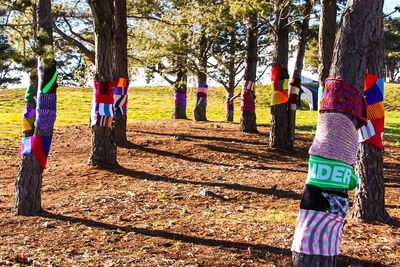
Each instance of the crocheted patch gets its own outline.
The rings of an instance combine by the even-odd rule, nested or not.
[[[315,255],[332,256],[339,255],[340,251],[340,246],[342,239],[342,233],[343,227],[346,221],[344,217],[326,212],[301,209],[296,226],[294,237],[291,249],[293,251],[310,255]]]
[[[309,154],[343,162],[353,166],[357,161],[358,137],[357,131],[354,125],[350,120],[350,119],[343,114],[337,113],[321,113],[318,118],[318,122],[316,134],[312,145],[309,150]]]
[[[333,110],[338,112],[342,112],[351,114],[360,120],[365,123],[366,121],[366,103],[365,99],[363,95],[360,91],[356,89],[354,85],[346,81],[341,80],[337,79],[327,79],[325,82],[325,86],[321,103],[320,110],[321,111]]]

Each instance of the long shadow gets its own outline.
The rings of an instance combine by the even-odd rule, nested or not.
[[[152,237],[158,237],[181,242],[212,247],[233,248],[243,250],[247,250],[250,248],[254,251],[261,252],[258,254],[254,254],[254,256],[265,259],[265,253],[270,253],[286,257],[291,257],[291,252],[289,249],[276,247],[264,244],[258,244],[243,242],[238,242],[226,240],[214,239],[191,236],[179,233],[175,233],[162,230],[149,229],[129,226],[120,226],[96,221],[84,218],[80,218],[47,212],[44,212],[38,216],[45,218],[66,222],[68,223],[79,224],[99,229],[129,233],[134,233]],[[349,264],[360,264],[363,266],[386,266],[376,262],[361,260],[346,256],[339,256],[338,266],[349,266]]]
[[[257,141],[253,141],[241,139],[223,137],[209,136],[202,136],[183,134],[162,133],[157,132],[139,131],[134,131],[136,132],[146,134],[158,135],[163,136],[172,136],[170,137],[180,136],[186,139],[198,139],[212,141],[232,142],[248,144],[255,145],[264,145],[267,143]]]
[[[156,149],[143,146],[131,143],[128,145],[124,147],[126,148],[139,150],[148,153],[158,154],[157,155],[170,157],[180,159],[187,161],[200,163],[207,164],[222,166],[227,167],[240,167],[235,165],[224,163],[212,162],[205,160],[197,158],[187,156],[177,153],[161,150]],[[248,168],[266,170],[281,170],[298,172],[302,172],[306,173],[307,171],[296,169],[286,168],[282,168],[271,166],[252,166]]]
[[[195,181],[178,179],[170,177],[151,174],[142,171],[138,171],[132,170],[121,166],[117,168],[110,171],[118,174],[144,180],[158,181],[171,183],[182,184],[187,184],[204,186],[219,187],[227,189],[239,191],[252,192],[265,195],[271,195],[275,196],[279,198],[284,198],[296,200],[299,200],[301,196],[297,193],[293,191],[289,190],[285,190],[274,188],[261,188],[232,183],[211,182]]]

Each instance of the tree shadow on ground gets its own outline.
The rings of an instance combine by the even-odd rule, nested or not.
[[[231,190],[250,192],[266,195],[271,195],[275,196],[279,198],[284,198],[296,200],[299,200],[301,196],[297,193],[291,190],[287,190],[277,189],[276,186],[271,188],[262,188],[244,185],[234,183],[210,182],[197,181],[189,180],[178,179],[170,177],[151,174],[141,171],[137,171],[125,168],[126,167],[119,166],[119,167],[111,171],[111,172],[127,176],[138,179],[156,181],[171,183],[182,184],[187,184],[203,186],[218,187]]]
[[[47,212],[44,212],[39,215],[41,217],[64,222],[83,225],[99,229],[129,233],[134,233],[152,237],[156,237],[198,245],[213,247],[232,248],[242,250],[252,250],[259,253],[254,253],[254,255],[265,259],[265,254],[270,253],[284,257],[291,257],[291,252],[289,249],[276,247],[264,244],[256,244],[244,242],[239,242],[224,240],[206,238],[191,236],[179,233],[168,232],[168,231],[143,228],[128,226],[121,226],[105,223],[84,218],[80,218]],[[346,256],[339,256],[338,262],[338,266],[348,266],[351,264],[361,264],[361,266],[386,266],[376,262],[361,260]]]
[[[200,163],[228,167],[241,167],[238,165],[234,165],[225,163],[221,163],[209,161],[176,153],[168,151],[151,148],[142,145],[138,145],[133,143],[129,143],[129,144],[125,146],[125,148],[130,149],[134,149],[142,151],[148,153],[156,154],[162,156],[170,157],[179,159],[187,161]],[[278,170],[289,171],[302,172],[306,173],[307,171],[303,170],[286,168],[281,168],[273,166],[250,166],[248,167],[253,169],[270,170]]]
[[[190,135],[183,133],[175,133],[177,134],[169,133],[150,132],[146,131],[134,131],[136,132],[146,134],[176,137],[181,137],[185,139],[198,139],[210,141],[229,142],[241,143],[245,144],[258,145],[265,145],[266,143],[261,142],[254,140],[249,140],[233,138],[224,137],[208,136]]]

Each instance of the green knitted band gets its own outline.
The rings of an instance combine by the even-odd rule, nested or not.
[[[56,71],[53,76],[52,78],[46,85],[43,89],[42,91],[43,93],[47,93],[49,91],[56,81],[57,80],[58,72]]]
[[[36,97],[36,94],[35,85],[31,83],[28,86],[27,91],[26,89],[25,100],[28,103],[33,103],[35,102],[34,97],[35,95]]]
[[[354,172],[352,166],[347,164],[340,161],[323,158],[316,156],[310,155],[309,164],[309,169],[306,184],[313,185],[322,188],[339,188],[348,190],[352,190],[356,188],[358,184],[358,177]]]

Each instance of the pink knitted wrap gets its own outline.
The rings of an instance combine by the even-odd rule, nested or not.
[[[309,150],[309,154],[329,159],[338,160],[351,165],[355,164],[357,160],[358,136],[357,130],[351,120],[343,114],[339,113],[320,113],[319,115],[317,129],[315,138]]]

